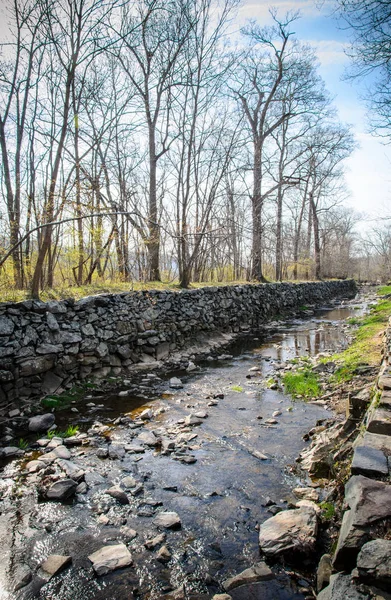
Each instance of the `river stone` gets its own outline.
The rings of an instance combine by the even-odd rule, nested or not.
[[[365,583],[372,584],[386,591],[391,589],[391,541],[381,539],[377,539],[364,544],[357,558],[357,567],[360,579]]]
[[[131,476],[126,476],[121,480],[120,484],[126,489],[134,488],[137,484],[137,482],[135,478]]]
[[[148,550],[152,550],[156,547],[164,542],[166,538],[166,535],[167,534],[163,533],[158,535],[151,539],[145,541],[144,545]]]
[[[231,596],[228,594],[222,593],[224,594],[215,594],[212,598],[212,600],[232,600],[232,596]]]
[[[46,493],[46,497],[51,500],[63,502],[62,501],[66,500],[75,494],[77,486],[77,482],[71,479],[64,479],[56,482],[50,486]]]
[[[26,468],[29,473],[35,473],[40,470],[44,468],[45,468],[45,466],[43,462],[38,460],[31,460],[33,461],[29,461],[26,465]]]
[[[164,544],[159,550],[156,556],[156,560],[160,562],[165,563],[169,562],[172,557],[172,555],[168,548]]]
[[[105,493],[109,495],[115,499],[121,504],[124,505],[129,504],[129,500],[125,492],[119,488],[115,486],[111,488],[107,489]]]
[[[14,457],[21,456],[25,453],[24,452],[23,450],[17,447],[11,446],[7,446],[9,447],[1,448],[0,451],[0,456],[4,458],[10,458]]]
[[[155,517],[153,521],[155,525],[159,527],[163,527],[169,529],[179,529],[181,526],[181,522],[180,518],[176,512],[161,512]]]
[[[20,564],[16,566],[13,577],[13,591],[17,591],[24,587],[31,581],[32,577],[32,573],[29,567],[23,564]]]
[[[111,459],[122,459],[125,455],[125,448],[122,446],[118,444],[110,444],[108,448],[108,454]]]
[[[352,580],[350,575],[345,575],[338,573],[330,576],[330,584],[319,593],[316,600],[368,600],[368,595],[362,593],[357,589]]]
[[[51,413],[47,413],[47,414],[35,416],[29,419],[28,427],[30,432],[43,432],[48,430],[54,424],[55,420],[55,416]]]
[[[102,547],[101,549],[88,556],[89,560],[93,563],[93,569],[98,576],[106,574],[114,570],[128,566],[132,564],[132,557],[125,544],[121,543],[116,545]]]
[[[388,475],[388,463],[387,458],[381,450],[363,445],[357,447],[355,450],[351,467],[351,471],[352,475],[362,475],[375,478],[378,477],[383,477]]]
[[[59,445],[53,449],[52,453],[59,459],[69,460],[71,457],[71,453],[68,448],[67,448],[63,445]]]
[[[369,541],[370,536],[369,527],[379,521],[391,518],[391,486],[387,483],[370,479],[361,475],[355,475],[350,478],[345,487],[345,501],[351,509],[344,512],[337,547],[335,552],[333,564],[336,569],[346,569],[349,565],[353,566],[358,553],[363,544]]]
[[[317,519],[316,512],[308,507],[302,507],[298,509],[283,511],[266,521],[260,526],[259,537],[259,544],[262,551],[268,556],[275,556],[293,550],[302,553],[307,553],[312,551],[315,547],[317,531]]]
[[[181,380],[180,379],[176,377],[172,377],[169,382],[169,387],[173,389],[181,389],[183,388],[183,384]]]
[[[71,556],[67,556],[59,555],[54,554],[49,556],[41,565],[38,574],[43,578],[47,580],[51,579],[55,575],[68,565],[72,560]]]
[[[255,565],[245,570],[239,574],[224,581],[223,584],[223,588],[228,591],[232,590],[242,585],[244,585],[272,579],[274,576],[270,568],[266,564],[265,562],[260,562]]]
[[[198,418],[195,414],[191,414],[187,416],[186,416],[184,421],[186,426],[187,425],[190,426],[194,426],[199,425],[203,423],[203,419],[199,417]]]

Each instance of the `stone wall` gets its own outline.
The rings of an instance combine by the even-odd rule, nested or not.
[[[353,296],[356,292],[355,281],[348,280],[297,284],[277,284],[212,287],[177,292],[165,291],[130,292],[125,294],[88,297],[76,302],[71,300],[43,302],[33,301],[0,304],[0,402],[4,403],[54,392],[77,381],[124,373],[135,363],[163,359],[201,334],[231,331],[237,332],[248,327],[257,327],[278,314],[286,313],[304,305],[323,303],[336,296]]]

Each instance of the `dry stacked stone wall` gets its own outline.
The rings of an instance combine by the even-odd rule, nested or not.
[[[210,335],[219,332],[238,332],[242,329],[255,328],[278,314],[283,314],[309,304],[321,304],[334,297],[350,297],[356,293],[356,283],[352,280],[293,284],[276,284],[211,287],[178,292],[166,291],[148,291],[88,297],[78,301],[71,300],[43,302],[31,300],[20,303],[5,303],[0,305],[0,403],[9,402],[52,393],[77,381],[123,374],[135,363],[151,360],[162,360],[202,334]]]

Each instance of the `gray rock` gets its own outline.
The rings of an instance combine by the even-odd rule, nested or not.
[[[339,573],[330,576],[330,584],[317,595],[317,600],[368,600],[368,594],[359,592],[352,580],[350,575],[345,575]]]
[[[84,477],[86,484],[90,487],[97,486],[95,485],[107,484],[107,481],[103,476],[96,472],[92,471],[88,472],[86,472]]]
[[[144,431],[137,437],[137,441],[142,444],[153,447],[159,444],[159,439],[150,431]]]
[[[79,482],[83,479],[85,472],[80,466],[68,460],[59,458],[57,461],[58,466],[64,471],[69,478],[75,480],[73,481]]]
[[[368,432],[378,434],[386,435],[391,437],[391,411],[383,408],[377,408],[372,412],[368,418],[367,428]]]
[[[232,596],[231,596],[228,594],[222,593],[224,594],[215,594],[212,598],[212,600],[232,600]]]
[[[391,455],[391,436],[379,434],[370,433],[366,431],[363,437],[358,438],[356,445],[360,445],[369,446],[381,450],[387,454],[387,455]]]
[[[245,570],[239,574],[233,577],[228,579],[223,582],[223,588],[227,591],[232,590],[242,585],[244,585],[272,579],[274,576],[270,568],[264,562],[260,562],[255,565]]]
[[[266,521],[260,526],[259,537],[259,544],[262,551],[268,556],[275,556],[286,552],[303,553],[313,552],[315,546],[317,531],[317,519],[316,512],[308,507],[301,507],[300,509],[283,511]]]
[[[370,479],[361,475],[351,476],[345,487],[345,500],[350,509],[344,512],[337,546],[334,557],[333,564],[336,569],[345,569],[354,565],[358,553],[363,544],[371,539],[370,528],[376,522],[391,518],[390,484]]]
[[[293,493],[297,498],[305,500],[309,500],[313,502],[318,502],[319,500],[319,495],[317,491],[313,488],[307,488],[297,488],[293,489]]]
[[[388,475],[388,463],[387,458],[381,450],[367,446],[362,445],[357,447],[355,450],[351,467],[351,471],[352,475],[362,475],[375,478],[378,477],[383,477]]]
[[[77,482],[71,479],[64,479],[56,482],[50,486],[46,493],[46,497],[51,500],[61,502],[67,500],[75,494],[77,486]]]
[[[20,456],[24,455],[24,451],[17,447],[12,446],[8,446],[0,449],[0,456],[3,458],[11,458]]]
[[[38,415],[29,419],[29,423],[28,427],[30,432],[43,432],[48,430],[55,423],[55,417],[53,413],[48,413],[43,415]]]
[[[27,377],[38,374],[48,371],[53,368],[54,364],[54,359],[50,356],[44,356],[32,358],[28,360],[23,361],[20,365],[20,377]]]
[[[71,556],[55,555],[50,555],[40,566],[38,573],[40,577],[44,579],[49,580],[55,575],[65,568],[72,560]]]
[[[360,579],[365,583],[374,585],[386,591],[391,590],[391,541],[382,539],[376,539],[363,545],[357,558],[357,567]]]
[[[27,565],[21,564],[16,566],[13,578],[13,591],[17,591],[24,587],[31,581],[32,577],[32,573],[30,569]]]
[[[118,444],[111,444],[108,449],[108,453],[110,458],[113,459],[122,459],[125,455],[125,448],[122,446]]]
[[[62,378],[55,374],[51,372],[47,372],[45,375],[44,380],[42,386],[42,391],[46,394],[51,394],[57,391],[58,391],[61,386],[62,382]]]
[[[155,525],[159,527],[163,527],[167,529],[177,529],[181,527],[181,522],[180,518],[176,512],[161,512],[155,517],[153,521]]]
[[[132,564],[132,557],[125,544],[121,543],[116,545],[102,547],[101,549],[88,556],[89,560],[92,562],[94,570],[98,576],[104,575],[114,570],[128,566]]]
[[[120,483],[123,488],[124,486],[124,489],[129,489],[134,488],[137,484],[137,482],[135,478],[131,476],[127,476],[123,478]]]
[[[11,319],[4,316],[0,316],[0,335],[3,336],[8,336],[12,334],[14,330],[14,324],[12,320]]]
[[[47,323],[50,330],[54,332],[56,332],[60,330],[60,328],[57,320],[55,316],[50,312],[48,312],[46,316]]]
[[[183,384],[181,380],[180,379],[176,377],[171,377],[169,383],[169,387],[173,389],[181,389],[183,388]]]
[[[191,414],[185,417],[185,425],[191,426],[195,426],[199,425],[203,423],[203,419],[199,417],[198,418],[195,414]]]
[[[8,415],[10,418],[14,418],[20,415],[20,411],[19,409],[16,409],[9,411]]]

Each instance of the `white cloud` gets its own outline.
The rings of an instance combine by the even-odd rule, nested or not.
[[[295,12],[300,11],[301,15],[309,17],[319,15],[319,10],[317,4],[314,0],[245,0],[244,4],[239,10],[239,18],[241,19],[256,18],[264,21],[270,19],[269,8],[273,7],[277,8],[280,14],[284,14],[289,11]]]
[[[343,64],[347,64],[348,59],[344,51],[345,51],[347,44],[343,42],[332,40],[326,40],[318,41],[307,40],[307,43],[314,47],[319,60],[322,66],[326,67],[332,65]]]

